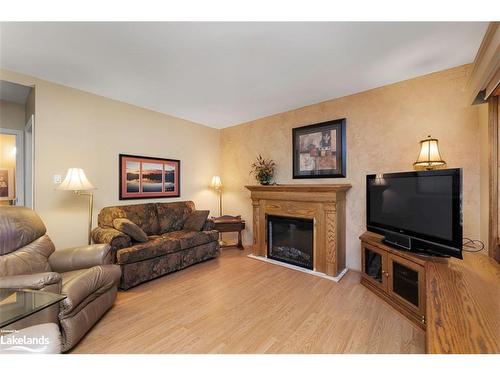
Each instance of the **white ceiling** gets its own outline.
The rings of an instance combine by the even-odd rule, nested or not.
[[[30,91],[31,87],[21,85],[5,81],[0,81],[0,100],[3,100],[20,104],[25,104]]]
[[[362,91],[473,61],[487,26],[486,22],[392,23],[379,22],[355,23],[330,22],[322,23],[202,23],[198,22],[184,23],[0,23],[0,64],[2,68],[23,73],[218,128],[225,127],[326,100]]]

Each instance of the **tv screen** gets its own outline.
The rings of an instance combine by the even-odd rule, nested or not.
[[[448,169],[444,170],[395,173],[367,176],[367,229],[384,234],[388,231],[406,235],[412,238],[413,242],[423,250],[431,250],[448,255],[461,257],[462,241],[461,184],[461,169]]]

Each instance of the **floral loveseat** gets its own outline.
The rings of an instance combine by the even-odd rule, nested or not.
[[[95,243],[106,243],[111,245],[115,262],[121,266],[122,272],[120,288],[125,290],[144,282],[208,259],[216,257],[220,254],[218,239],[218,232],[214,229],[214,222],[207,218],[200,230],[188,230],[183,227],[190,216],[203,211],[196,211],[193,201],[167,203],[154,203],[106,207],[102,209],[98,216],[98,227],[92,231],[92,238]],[[142,229],[147,234],[147,240],[143,242],[136,242],[128,235],[114,228],[113,221],[122,218],[128,219]]]

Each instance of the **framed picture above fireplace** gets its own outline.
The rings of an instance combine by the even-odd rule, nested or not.
[[[121,154],[119,156],[119,200],[173,197],[180,197],[180,160]]]
[[[331,178],[346,177],[346,119],[338,119],[292,129],[293,133],[293,179],[310,178]]]

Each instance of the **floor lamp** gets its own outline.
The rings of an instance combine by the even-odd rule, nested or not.
[[[221,178],[218,176],[213,176],[211,182],[211,188],[212,188],[218,193],[219,197],[219,217],[221,217],[223,212],[222,205],[222,185]],[[222,233],[219,232],[219,242],[220,246],[225,246],[226,244],[222,239]]]
[[[64,180],[57,188],[57,190],[72,191],[76,194],[80,195],[84,195],[89,197],[89,201],[88,214],[89,218],[88,227],[88,243],[90,246],[91,242],[92,221],[93,213],[93,194],[89,190],[95,189],[93,185],[89,182],[82,168],[69,168],[66,175]]]
[[[222,185],[221,178],[218,176],[213,176],[212,179],[211,183],[211,187],[219,194],[219,217],[222,216]]]

